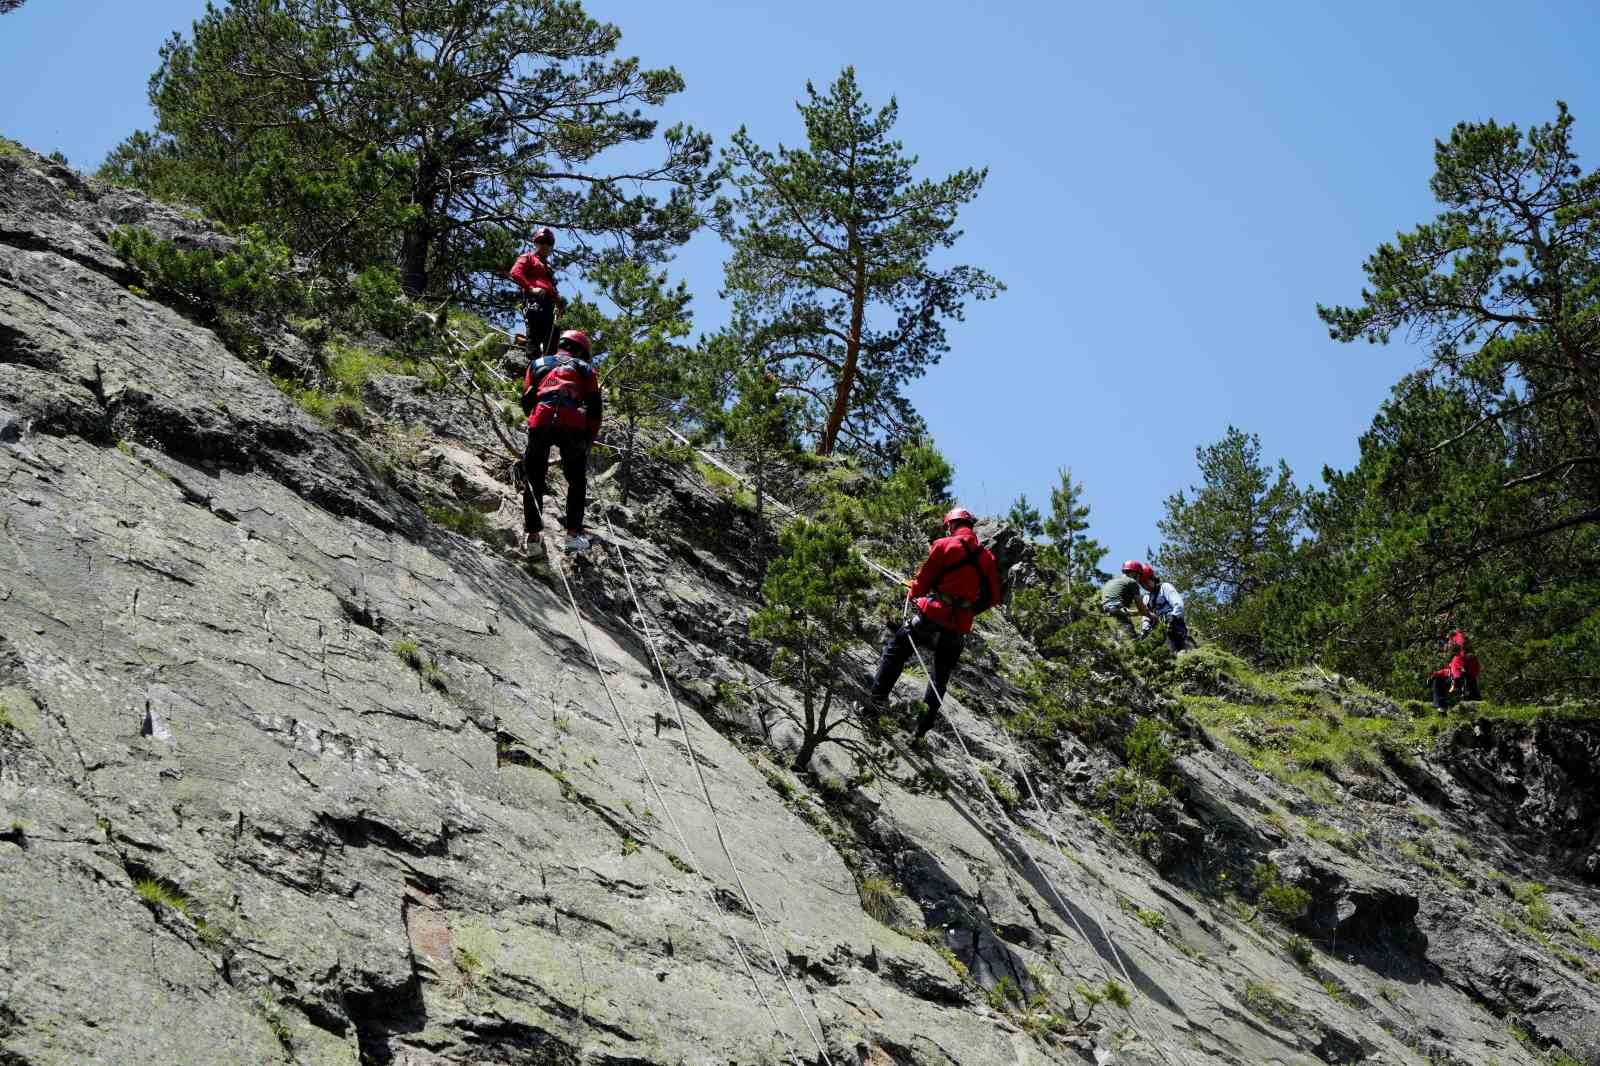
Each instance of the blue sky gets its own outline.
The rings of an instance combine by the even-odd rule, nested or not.
[[[994,271],[1010,288],[951,328],[953,352],[910,392],[955,466],[962,501],[977,510],[1000,511],[1022,490],[1041,503],[1063,465],[1084,483],[1094,532],[1116,560],[1156,546],[1163,499],[1195,480],[1194,447],[1219,439],[1230,423],[1260,434],[1265,456],[1286,458],[1303,484],[1318,481],[1322,465],[1350,466],[1359,435],[1393,382],[1421,360],[1416,349],[1333,344],[1314,313],[1315,304],[1357,299],[1363,258],[1381,241],[1431,214],[1432,143],[1460,120],[1547,121],[1563,98],[1577,115],[1579,148],[1600,149],[1600,80],[1592,54],[1600,11],[1588,3],[1312,3],[1178,2],[969,4],[930,0],[628,3],[588,0],[589,12],[623,27],[623,49],[652,65],[676,65],[689,84],[661,117],[692,122],[723,140],[742,123],[765,145],[801,136],[793,105],[808,78],[822,84],[851,62],[870,100],[899,99],[901,137],[931,176],[969,165],[990,168],[987,187],[965,214],[959,258]],[[125,134],[150,122],[144,89],[162,39],[204,10],[201,0],[32,0],[0,22],[0,132],[89,169]],[[716,325],[723,248],[709,236],[686,248],[673,268],[696,292],[700,326]]]

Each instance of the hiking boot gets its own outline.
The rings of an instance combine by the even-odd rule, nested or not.
[[[568,552],[582,552],[590,547],[591,541],[581,532],[569,533],[563,548]]]

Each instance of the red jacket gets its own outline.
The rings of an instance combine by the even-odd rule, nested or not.
[[[992,552],[980,544],[972,528],[962,526],[952,535],[936,540],[911,585],[909,597],[922,614],[945,629],[962,634],[970,632],[976,615],[997,604],[1000,593],[1000,582],[996,560]]]
[[[528,428],[554,426],[564,429],[585,429],[591,443],[597,438],[602,418],[602,394],[597,375],[590,365],[563,352],[542,357],[531,362],[525,373],[524,393],[534,390],[534,403],[527,419]]]
[[[547,292],[553,296],[558,296],[557,288],[552,270],[546,261],[535,251],[530,251],[518,257],[508,275],[524,290],[529,292],[540,290]]]
[[[1436,678],[1448,678],[1454,681],[1459,681],[1464,675],[1476,678],[1480,676],[1481,666],[1478,657],[1459,651],[1454,656],[1448,666],[1434,672],[1432,676]]]
[[[1454,651],[1453,657],[1447,666],[1434,672],[1431,676],[1435,678],[1448,678],[1457,682],[1465,675],[1475,678],[1480,676],[1481,666],[1477,657],[1467,652],[1467,640],[1463,631],[1458,629],[1452,633],[1445,643]]]

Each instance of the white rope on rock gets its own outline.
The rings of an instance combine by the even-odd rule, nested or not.
[[[627,740],[643,774],[685,853],[692,873],[703,882],[719,929],[731,942],[739,959],[775,1029],[788,1042],[791,1061],[797,1066],[804,1066],[793,1039],[786,1032],[758,979],[744,947],[735,934],[727,920],[722,903],[711,886],[677,818],[650,770],[612,692],[581,616],[571,584],[552,547],[547,543],[547,556],[561,579],[566,592],[570,609],[619,726]],[[716,832],[721,840],[720,824]]]
[[[812,1025],[811,1021],[788,977],[786,968],[780,959],[766,926],[744,880],[724,833],[720,816],[705,778],[688,719],[684,717],[661,659],[623,551],[610,518],[602,509],[613,548],[620,562],[626,582],[641,622],[640,631],[649,649],[663,688],[671,704],[674,715],[683,728],[688,760],[695,772],[704,800],[711,815],[716,837],[724,857],[733,873],[742,897],[756,924],[774,966],[795,1008],[813,1041],[825,1066],[833,1066],[820,1034]]]

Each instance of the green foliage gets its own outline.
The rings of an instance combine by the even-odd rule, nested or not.
[[[409,294],[448,292],[489,304],[483,286],[499,283],[523,233],[537,223],[602,237],[648,259],[687,239],[699,221],[696,205],[711,190],[709,140],[682,126],[666,131],[664,158],[652,164],[632,155],[624,178],[597,172],[594,164],[611,149],[651,141],[658,130],[644,109],[658,107],[683,87],[676,71],[643,69],[634,59],[613,59],[621,31],[589,18],[578,3],[496,0],[474,4],[371,0],[238,0],[206,10],[187,39],[176,35],[165,44],[150,90],[156,130],[136,133],[110,154],[101,175],[198,206],[229,227],[255,224],[332,274],[400,263],[400,282]]]
[[[733,402],[725,407],[717,406],[708,421],[715,431],[720,432],[730,451],[744,459],[749,472],[754,491],[752,504],[758,518],[763,516],[770,486],[785,468],[792,470],[798,465],[800,448],[801,402],[794,396],[785,393],[780,378],[761,361],[732,371]],[[738,361],[733,346],[739,343],[738,322],[711,342],[712,355],[725,361]]]
[[[1087,534],[1090,509],[1083,499],[1084,486],[1081,481],[1075,481],[1070,467],[1058,470],[1058,484],[1051,491],[1051,512],[1042,522],[1042,530],[1060,562],[1060,569],[1066,584],[1064,592],[1069,601],[1079,598],[1086,589],[1103,581],[1106,577],[1099,568],[1107,550]]]
[[[949,493],[955,470],[932,444],[923,439],[902,445],[889,476],[873,480],[859,499],[857,513],[864,535],[879,545],[889,560],[908,568],[917,566],[926,555],[930,537],[940,533],[942,516],[952,503]]]
[[[426,663],[422,655],[420,646],[416,641],[409,639],[401,639],[392,645],[391,650],[410,668],[420,672]]]
[[[872,877],[864,879],[858,883],[858,893],[864,912],[880,924],[889,925],[894,914],[894,901],[897,894],[893,883],[886,878]]]
[[[1014,980],[1007,976],[1002,976],[996,982],[993,988],[989,990],[986,997],[991,1008],[997,1010],[1003,1010],[1014,1005],[1021,1005],[1024,1001],[1024,996],[1021,989]]]
[[[1302,524],[1304,500],[1286,463],[1280,460],[1275,471],[1261,462],[1259,438],[1230,426],[1222,441],[1195,450],[1202,483],[1168,498],[1159,528],[1165,538],[1156,559],[1157,568],[1187,594],[1186,615],[1234,650],[1260,656],[1270,650],[1263,633],[1275,620],[1261,596],[1268,588],[1291,579],[1296,556],[1293,548]]]
[[[962,170],[940,181],[913,179],[914,160],[891,135],[899,110],[894,102],[875,112],[863,98],[849,66],[824,93],[807,84],[807,98],[798,105],[806,136],[805,148],[762,149],[742,127],[724,153],[735,195],[716,204],[718,227],[732,248],[724,282],[737,311],[782,345],[782,377],[809,399],[807,414],[819,454],[831,454],[839,443],[866,449],[881,439],[897,440],[915,432],[917,419],[900,389],[935,364],[948,348],[944,321],[960,317],[968,298],[988,299],[1001,289],[994,277],[967,265],[934,269],[929,260],[958,240],[957,214],[983,186],[984,171]]]
[[[1135,912],[1136,919],[1147,928],[1158,933],[1162,932],[1169,924],[1167,917],[1162,911],[1143,908],[1137,908]]]
[[[796,722],[802,730],[802,744],[793,764],[803,770],[820,743],[836,743],[860,755],[872,756],[871,747],[840,730],[853,716],[848,698],[840,699],[841,686],[852,673],[847,652],[861,634],[866,591],[871,585],[871,577],[843,526],[800,519],[781,533],[779,555],[771,564],[761,587],[762,607],[751,616],[751,637],[769,642],[774,650],[773,673],[798,689],[804,710]]]
[[[979,770],[985,786],[1009,815],[1014,815],[1020,805],[1020,798],[1015,788],[992,769],[985,766]]]
[[[1548,888],[1541,884],[1528,882],[1517,885],[1513,888],[1513,899],[1524,907],[1525,922],[1532,928],[1542,932],[1551,929],[1555,924],[1555,917],[1544,896]]]
[[[1077,993],[1091,1009],[1102,1003],[1108,1003],[1126,1011],[1131,1005],[1131,996],[1126,987],[1112,979],[1107,979],[1102,985],[1091,987],[1080,984],[1076,986]]]
[[[1162,781],[1170,769],[1173,757],[1164,732],[1153,719],[1142,717],[1136,721],[1124,744],[1124,753],[1129,766],[1153,780]]]
[[[1172,796],[1167,788],[1136,770],[1120,769],[1102,779],[1097,788],[1097,800],[1109,807],[1113,820],[1142,833],[1149,830],[1143,825],[1146,817],[1166,808]],[[1140,840],[1141,845],[1149,840]]]
[[[1294,1007],[1269,983],[1248,979],[1244,983],[1241,999],[1245,1007],[1253,1013],[1275,1024],[1283,1024],[1286,1019],[1293,1018],[1297,1013]]]
[[[607,393],[608,414],[624,421],[627,433],[619,479],[622,504],[628,504],[636,433],[640,420],[654,420],[681,410],[689,380],[699,366],[693,355],[681,342],[691,331],[690,293],[682,282],[670,287],[665,272],[655,273],[638,261],[602,262],[592,272],[592,279],[614,313],[605,315],[596,310],[589,321],[580,321],[573,312],[582,313],[582,307],[569,310],[567,326],[587,328],[593,347],[593,357]]]
[[[372,266],[353,279],[320,280],[297,268],[288,246],[269,236],[262,227],[248,224],[239,231],[237,244],[226,252],[205,248],[186,250],[139,227],[113,229],[108,239],[113,251],[141,272],[152,290],[131,286],[137,296],[154,296],[183,307],[214,328],[237,355],[254,357],[253,349],[261,342],[264,323],[290,319],[325,320],[351,332],[375,330],[389,336],[399,335],[411,322],[413,311],[402,299],[392,271]]]
[[[1100,643],[1100,616],[1086,602],[1104,575],[1098,569],[1106,550],[1086,534],[1090,509],[1083,499],[1083,483],[1074,480],[1070,469],[1060,469],[1058,485],[1051,490],[1051,512],[1039,522],[1040,532],[1049,539],[1036,551],[1035,564],[1039,577],[1038,583],[1011,591],[1009,618],[1045,656],[1079,662]]]
[[[1289,938],[1287,945],[1289,953],[1296,963],[1303,967],[1308,967],[1314,959],[1314,952],[1312,946],[1303,936],[1294,935]]]
[[[241,231],[237,248],[223,253],[205,248],[184,250],[140,227],[124,227],[111,231],[108,239],[113,251],[143,273],[157,293],[184,302],[212,321],[224,307],[244,313],[268,312],[282,315],[306,312],[313,300],[305,284],[295,277],[289,247],[269,237],[261,227],[247,226]]]
[[[437,524],[469,538],[484,538],[490,533],[490,525],[484,513],[472,507],[430,506],[425,509],[427,516]]]
[[[1258,905],[1270,915],[1284,922],[1297,920],[1305,915],[1311,905],[1311,895],[1306,889],[1282,883],[1280,870],[1270,863],[1259,863],[1254,869],[1252,883]]]
[[[1431,345],[1430,366],[1401,380],[1361,440],[1360,460],[1350,472],[1325,471],[1327,490],[1312,499],[1308,519],[1315,538],[1301,547],[1303,581],[1280,591],[1277,614],[1297,644],[1331,664],[1404,697],[1420,692],[1430,671],[1445,664],[1436,642],[1458,625],[1477,638],[1488,684],[1514,699],[1590,690],[1600,670],[1600,620],[1590,606],[1600,591],[1600,577],[1589,562],[1600,552],[1600,313],[1595,264],[1600,261],[1600,174],[1578,167],[1570,112],[1558,103],[1555,122],[1526,129],[1490,122],[1461,123],[1436,148],[1432,190],[1442,209],[1437,216],[1378,248],[1365,264],[1368,283],[1358,307],[1318,307],[1336,340],[1384,342],[1397,330]]]
[[[188,896],[170,882],[154,877],[147,876],[138,878],[135,882],[135,890],[141,899],[154,910],[164,907],[186,915],[190,914],[192,903]]]
[[[935,950],[950,966],[958,981],[964,984],[969,980],[970,974],[968,968],[956,955],[952,949],[943,945],[936,945]]]
[[[1025,538],[1034,539],[1044,535],[1042,517],[1038,509],[1030,504],[1025,493],[1019,495],[1010,508],[1006,517],[1007,523],[1014,527]]]

